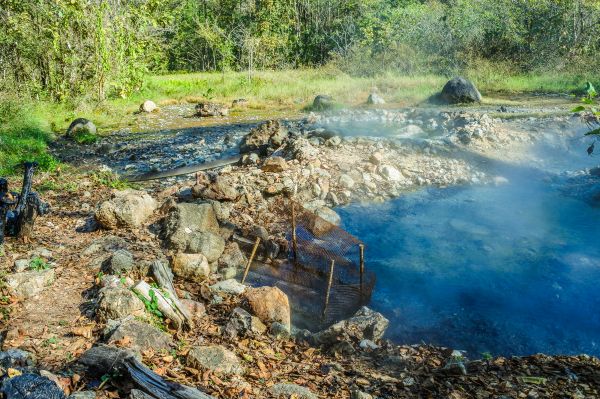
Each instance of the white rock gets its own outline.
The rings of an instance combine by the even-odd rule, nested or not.
[[[399,181],[403,179],[403,177],[399,170],[394,167],[390,165],[382,165],[379,169],[379,173],[389,181]]]

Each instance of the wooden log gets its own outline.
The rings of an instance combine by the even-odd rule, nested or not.
[[[85,375],[91,379],[97,379],[103,376],[115,376],[115,380],[111,382],[120,386],[131,388],[131,381],[134,387],[157,399],[215,399],[215,398],[194,388],[167,381],[152,371],[139,361],[131,351],[101,344],[90,349],[83,354],[74,367],[74,371]]]
[[[158,284],[162,289],[169,293],[172,303],[184,318],[185,326],[192,330],[194,324],[192,318],[188,310],[180,301],[173,284],[173,275],[168,265],[164,262],[157,260],[152,263],[151,268],[152,273]]]
[[[186,318],[185,316],[174,302],[172,297],[170,299],[170,294],[164,295],[159,289],[151,287],[149,284],[142,280],[132,287],[132,290],[149,301],[153,301],[150,292],[153,291],[155,296],[158,309],[163,313],[163,315],[171,320],[177,329],[183,328],[186,324]]]

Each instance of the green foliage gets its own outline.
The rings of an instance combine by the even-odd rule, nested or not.
[[[0,175],[10,175],[19,172],[19,166],[26,161],[36,161],[39,165],[39,169],[44,170],[54,170],[58,165],[58,161],[46,152],[47,144],[51,137],[39,119],[32,114],[31,108],[26,105],[18,105],[16,101],[12,100],[0,101]]]
[[[128,182],[120,179],[118,175],[112,172],[108,171],[99,171],[92,173],[91,177],[95,184],[119,190],[122,190],[133,187]]]
[[[30,262],[29,267],[31,270],[38,271],[42,271],[46,270],[50,268],[50,266],[45,260],[40,257],[34,257]]]
[[[162,312],[158,309],[158,303],[156,295],[154,289],[150,289],[149,292],[150,300],[146,299],[143,295],[137,294],[137,295],[144,304],[148,312],[152,315],[161,320],[163,320],[164,316]]]

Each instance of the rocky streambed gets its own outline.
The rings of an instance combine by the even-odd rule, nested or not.
[[[598,359],[585,356],[474,359],[456,348],[396,345],[384,339],[389,323],[385,316],[368,308],[357,309],[353,316],[320,330],[310,331],[294,327],[294,299],[284,286],[251,287],[239,283],[255,238],[260,237],[259,260],[275,271],[287,257],[288,216],[281,209],[288,196],[333,224],[341,223],[334,207],[357,202],[382,202],[422,187],[504,184],[506,178],[490,167],[491,160],[514,163],[531,162],[531,149],[547,127],[579,125],[579,120],[564,116],[514,122],[477,112],[449,111],[375,110],[348,114],[310,115],[303,120],[271,121],[251,126],[215,127],[118,143],[125,136],[114,135],[85,150],[71,160],[107,166],[116,172],[142,172],[176,166],[242,150],[241,163],[212,171],[148,183],[139,190],[110,191],[87,177],[77,176],[75,192],[46,194],[55,206],[54,214],[39,221],[40,235],[29,245],[9,241],[4,266],[11,274],[9,286],[3,288],[10,320],[3,343],[4,392],[20,383],[29,384],[32,378],[60,388],[55,397],[176,397],[184,389],[192,397],[218,397],[275,398],[544,397],[567,394],[576,397],[594,397],[600,390]],[[369,134],[343,134],[338,124],[370,123],[392,124],[392,132]],[[160,395],[133,371],[140,372],[170,393]],[[105,356],[120,360],[101,370],[94,366]],[[162,384],[163,379],[186,386]],[[533,131],[529,122],[542,131]]]

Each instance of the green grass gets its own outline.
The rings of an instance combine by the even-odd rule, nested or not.
[[[246,98],[249,102],[248,112],[288,111],[294,113],[309,109],[315,94],[330,94],[337,103],[352,106],[364,104],[368,94],[376,88],[392,106],[410,106],[419,104],[441,89],[448,77],[433,75],[410,76],[388,73],[372,78],[350,76],[330,67],[325,67],[318,69],[308,69],[273,71],[256,71],[250,81],[246,72],[174,74],[149,76],[141,90],[128,98],[115,98],[101,103],[81,98],[62,103],[36,102],[2,98],[0,92],[0,175],[10,175],[18,172],[18,165],[27,159],[39,162],[42,170],[52,170],[58,166],[57,161],[46,152],[48,142],[58,135],[63,134],[72,120],[78,117],[88,118],[96,124],[100,135],[135,122],[133,114],[144,100],[151,99],[161,106],[185,102],[193,103],[205,99],[230,104],[235,98]],[[527,93],[570,93],[583,88],[587,80],[585,76],[548,73],[516,75],[506,68],[488,63],[478,65],[465,71],[465,75],[474,80],[488,103],[493,104],[497,101],[507,103],[502,94]],[[96,136],[84,136],[77,139],[82,145],[96,141]],[[525,96],[524,101],[531,101]]]

